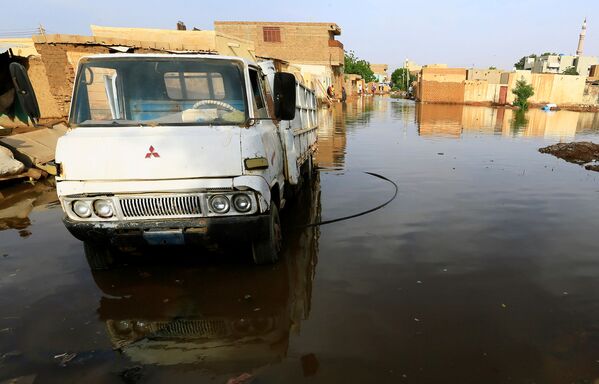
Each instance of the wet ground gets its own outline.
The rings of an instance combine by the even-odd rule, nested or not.
[[[272,267],[249,266],[242,251],[229,255],[167,249],[139,257],[112,271],[92,274],[85,261],[82,245],[65,231],[51,184],[23,185],[1,189],[0,206],[0,381],[26,376],[21,382],[50,383],[159,383],[166,382],[223,383],[243,373],[252,374],[255,383],[438,383],[595,383],[599,378],[599,174],[539,152],[538,148],[561,141],[581,140],[599,142],[599,116],[590,113],[530,111],[526,116],[514,116],[511,111],[477,107],[418,105],[406,101],[371,97],[323,112],[318,159],[321,167],[318,178],[286,212],[284,259]],[[305,223],[352,214],[380,204],[393,194],[392,186],[363,172],[381,173],[399,184],[399,196],[382,210],[350,220],[316,228],[298,228]]]

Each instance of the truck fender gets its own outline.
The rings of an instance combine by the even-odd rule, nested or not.
[[[244,187],[252,189],[259,193],[258,201],[261,213],[266,212],[270,208],[271,196],[270,188],[269,184],[266,179],[260,176],[240,176],[233,179],[233,187],[237,189],[244,189]]]

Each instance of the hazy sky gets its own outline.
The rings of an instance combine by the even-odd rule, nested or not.
[[[403,1],[399,0],[334,2],[326,0],[280,1],[219,0],[215,1],[151,0],[138,1],[126,0],[19,0],[11,3],[0,26],[0,38],[14,32],[25,32],[43,24],[49,33],[90,34],[89,24],[173,29],[178,20],[184,21],[188,28],[213,29],[213,20],[292,21],[335,22],[342,28],[342,34],[338,39],[344,43],[346,50],[354,50],[358,56],[374,63],[388,63],[392,70],[408,58],[420,64],[433,63],[446,63],[451,66],[480,67],[496,66],[510,70],[514,62],[525,54],[551,51],[574,55],[582,22],[585,16],[589,22],[584,54],[599,56],[599,0],[540,1],[536,0],[455,0]]]

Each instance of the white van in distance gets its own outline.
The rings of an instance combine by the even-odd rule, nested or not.
[[[69,120],[70,130],[58,142],[56,152],[58,196],[65,214],[64,223],[74,236],[85,242],[86,255],[92,269],[108,268],[112,260],[114,247],[130,242],[148,245],[246,241],[250,245],[254,261],[259,264],[277,261],[281,245],[281,229],[279,210],[284,207],[287,189],[300,183],[303,175],[310,175],[317,138],[316,98],[313,91],[298,83],[291,73],[276,73],[272,62],[253,63],[240,58],[210,55],[163,54],[111,54],[86,57],[80,61],[75,82]]]

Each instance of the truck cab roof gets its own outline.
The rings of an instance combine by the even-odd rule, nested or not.
[[[145,59],[149,58],[156,59],[178,59],[182,58],[189,59],[211,59],[242,62],[247,66],[257,66],[257,63],[254,62],[247,59],[235,56],[229,56],[206,54],[191,54],[187,53],[183,54],[176,54],[170,53],[166,54],[162,53],[150,54],[126,53],[113,53],[109,54],[101,54],[87,55],[80,58],[83,59],[93,59],[91,60],[102,59],[107,60],[128,58],[137,59]]]

